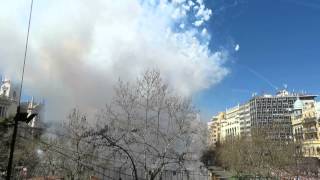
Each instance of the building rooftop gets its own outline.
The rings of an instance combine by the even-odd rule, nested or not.
[[[310,98],[314,98],[318,97],[318,95],[308,94],[304,92],[298,93],[294,92],[290,92],[286,90],[282,90],[278,91],[275,95],[269,94],[261,94],[263,95],[254,94],[254,97],[253,95],[252,99],[259,98],[268,98],[285,97],[300,97],[300,99]]]

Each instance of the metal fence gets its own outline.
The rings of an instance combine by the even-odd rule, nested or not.
[[[167,170],[163,170],[162,172],[158,174],[155,180],[210,180],[212,179],[208,171],[207,170],[199,171],[189,171],[183,170],[177,171]],[[123,171],[112,169],[108,169],[102,168],[98,170],[100,172],[95,174],[95,177],[99,177],[99,179],[108,180],[133,180],[135,179],[133,175],[127,171],[121,170]],[[138,174],[139,180],[146,180],[145,175],[142,171],[138,171]]]

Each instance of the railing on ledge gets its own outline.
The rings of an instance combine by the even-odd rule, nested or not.
[[[316,138],[312,139],[305,139],[303,143],[303,145],[308,145],[311,144],[309,145],[315,144],[319,144],[320,146],[320,139],[314,139]]]
[[[317,128],[304,128],[303,131],[305,133],[316,133],[317,132]]]
[[[302,124],[300,123],[302,123],[302,119],[292,119],[292,125]]]

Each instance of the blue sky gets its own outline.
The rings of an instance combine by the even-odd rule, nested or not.
[[[212,49],[223,47],[236,43],[240,44],[240,50],[232,55],[231,59],[226,63],[231,73],[222,80],[217,86],[203,91],[194,98],[196,102],[203,113],[209,116],[223,110],[227,107],[231,107],[239,103],[244,102],[251,97],[252,92],[263,93],[274,93],[275,89],[271,86],[276,86],[281,89],[285,83],[288,85],[288,89],[298,91],[304,90],[314,94],[320,94],[319,84],[320,80],[319,70],[320,68],[320,1],[286,0],[278,0],[258,1],[254,0],[242,1],[221,0],[208,2],[213,10],[213,17],[209,25],[209,32],[214,35],[212,41],[215,46],[211,46]]]

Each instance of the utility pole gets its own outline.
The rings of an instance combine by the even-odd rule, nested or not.
[[[31,0],[29,16],[28,27],[26,40],[25,47],[24,57],[22,70],[20,88],[20,94],[18,103],[16,117],[15,115],[14,122],[14,127],[11,144],[10,145],[10,152],[7,169],[6,180],[10,180],[11,176],[12,168],[13,157],[14,153],[16,138],[18,129],[18,125],[19,121],[22,121],[28,123],[38,114],[31,114],[29,117],[27,112],[21,113],[21,106],[20,108],[21,102],[22,91],[24,76],[26,61],[27,53],[28,49],[28,45],[30,29],[32,13],[33,4],[33,0]]]
[[[7,173],[6,180],[10,180],[12,167],[13,156],[15,145],[16,138],[18,126],[18,115],[20,112],[20,106],[18,106],[17,109],[17,113],[15,117],[14,118],[14,128],[13,132],[12,139],[10,146],[10,153],[7,169]]]
[[[19,120],[20,121],[24,122],[28,124],[37,114],[32,114],[28,116],[28,113],[26,112],[21,112],[20,107],[19,105],[17,108],[17,113],[15,117],[14,118],[14,128],[12,137],[12,141],[10,145],[10,154],[7,169],[7,173],[6,180],[10,180],[11,176],[12,168],[13,157],[15,146],[16,139],[18,127]]]

